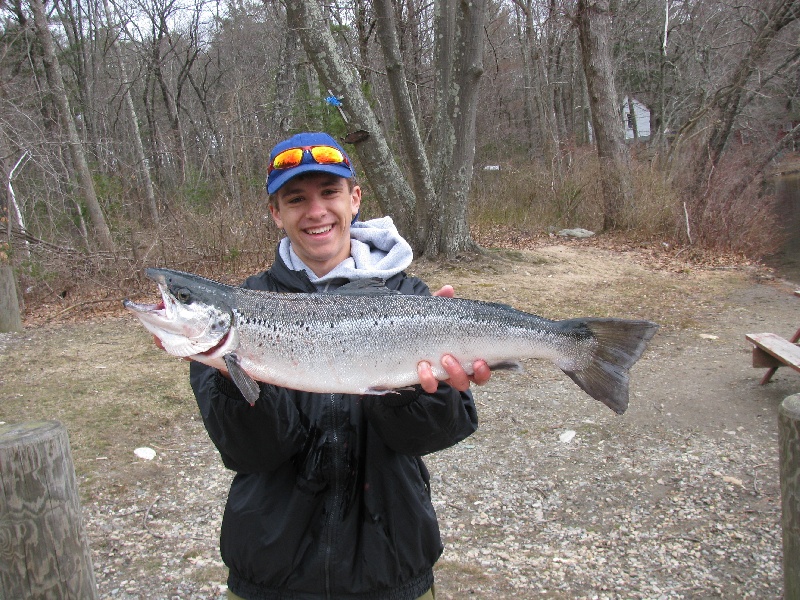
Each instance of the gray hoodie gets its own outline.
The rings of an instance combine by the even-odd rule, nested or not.
[[[387,279],[402,271],[410,265],[413,259],[413,252],[410,246],[398,232],[389,216],[362,222],[356,222],[351,225],[351,256],[343,261],[327,274],[319,277],[296,255],[288,238],[282,239],[279,245],[279,254],[290,270],[304,270],[308,275],[312,283],[321,291],[333,289],[349,281],[367,278],[376,278]]]

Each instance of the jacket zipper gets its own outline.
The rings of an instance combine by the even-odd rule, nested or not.
[[[332,595],[331,586],[331,565],[336,534],[335,528],[336,519],[341,503],[341,483],[340,475],[343,461],[340,449],[338,398],[336,394],[330,394],[330,410],[332,445],[331,450],[332,454],[333,482],[333,488],[332,499],[327,517],[327,540],[325,560],[325,577],[326,597],[330,599]]]

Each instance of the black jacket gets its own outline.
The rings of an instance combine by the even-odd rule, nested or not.
[[[262,384],[260,399],[251,408],[233,384],[216,370],[194,361],[190,367],[191,382],[207,430],[227,468],[236,471],[225,509],[221,532],[221,555],[229,570],[228,586],[234,593],[248,599],[334,599],[415,600],[433,584],[433,567],[443,548],[431,499],[428,472],[419,456],[452,446],[477,430],[477,416],[472,396],[442,384],[434,395],[419,389],[381,396],[365,396],[308,393]],[[303,271],[290,271],[279,257],[268,271],[247,279],[243,287],[284,292],[312,292],[316,290]],[[387,287],[408,294],[430,295],[424,282],[401,273],[387,280]]]

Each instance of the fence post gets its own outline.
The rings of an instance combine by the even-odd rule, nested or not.
[[[784,399],[779,409],[780,478],[781,484],[783,547],[784,598],[800,598],[800,394],[795,394]]]
[[[88,543],[83,527],[75,473],[66,429],[59,421],[33,421],[0,425],[0,598],[59,598],[81,600],[98,598]]]

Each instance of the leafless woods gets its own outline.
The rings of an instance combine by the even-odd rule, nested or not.
[[[275,233],[263,218],[263,184],[269,147],[295,130],[328,130],[346,141],[367,191],[366,213],[392,215],[419,254],[451,256],[475,248],[470,229],[487,220],[542,230],[548,226],[638,230],[685,243],[720,244],[758,253],[758,243],[742,244],[770,214],[764,177],[775,161],[794,149],[798,120],[800,0],[434,0],[353,0],[349,2],[186,0],[4,0],[0,5],[0,152],[4,211],[17,271],[35,272],[32,247],[140,261],[155,258],[173,240],[186,259],[234,260],[251,251],[268,260],[267,240]]]

